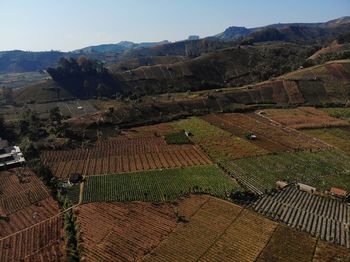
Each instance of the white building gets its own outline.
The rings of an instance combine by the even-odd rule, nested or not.
[[[8,145],[7,141],[3,140],[0,139],[0,168],[17,164],[21,164],[21,163],[25,162],[25,158],[24,158],[23,154],[18,146],[8,146]]]

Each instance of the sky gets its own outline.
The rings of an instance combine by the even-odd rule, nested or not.
[[[256,27],[274,23],[299,22],[322,22],[345,16],[350,15],[350,0],[192,0],[54,0],[0,0],[0,51],[17,49],[29,51],[38,51],[53,50],[70,51],[88,46],[109,43],[115,43],[126,40],[136,42],[163,41],[161,40],[177,41],[185,39],[190,35],[199,35],[203,37],[214,35],[223,31],[230,26]]]

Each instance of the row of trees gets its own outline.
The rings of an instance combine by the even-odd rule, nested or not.
[[[79,57],[78,59],[72,58],[60,58],[57,68],[48,68],[47,71],[55,82],[56,82],[65,89],[78,98],[87,98],[96,96],[101,97],[111,97],[118,91],[119,87],[118,81],[113,77],[103,65],[102,63],[95,60],[88,59],[85,57]]]

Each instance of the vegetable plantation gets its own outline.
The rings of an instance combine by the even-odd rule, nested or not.
[[[213,165],[200,166],[175,169],[157,170],[140,172],[88,177],[84,187],[83,200],[84,203],[93,202],[116,201],[144,201],[161,202],[174,201],[179,197],[191,193],[206,193],[215,196],[224,198],[230,192],[239,188],[235,181],[221,172],[217,166]]]

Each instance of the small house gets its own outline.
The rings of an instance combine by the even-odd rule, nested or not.
[[[23,154],[18,146],[9,146],[7,141],[5,140],[0,139],[0,168],[4,168],[4,167],[17,165],[22,163],[25,162],[25,158],[24,158]]]
[[[339,188],[333,187],[331,187],[330,192],[331,195],[337,197],[342,198],[346,198],[347,196],[347,191],[344,190]]]
[[[317,191],[316,188],[305,184],[299,183],[297,183],[297,188],[301,191],[302,191],[313,194],[313,193]]]

